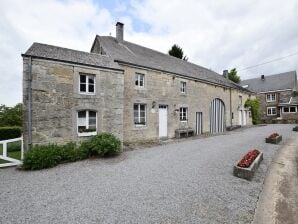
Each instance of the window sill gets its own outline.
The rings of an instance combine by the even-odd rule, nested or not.
[[[267,116],[277,116],[277,114],[273,114],[269,115],[267,113]]]
[[[86,132],[84,133],[78,133],[78,136],[81,137],[93,136],[97,134],[97,132]]]
[[[96,96],[95,95],[97,94],[95,93],[89,93],[83,92],[79,92],[80,95]]]

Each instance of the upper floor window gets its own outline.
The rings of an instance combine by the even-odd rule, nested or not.
[[[242,106],[243,103],[242,96],[239,96],[239,104],[238,102],[239,106]]]
[[[186,107],[180,107],[180,121],[187,121],[188,115],[188,108]]]
[[[274,93],[269,93],[271,94],[266,94],[266,101],[268,102],[272,102],[276,101],[276,94]]]
[[[297,111],[297,107],[295,106],[291,106],[287,107],[283,107],[283,112],[286,113],[296,113]]]
[[[145,81],[144,78],[144,74],[138,73],[136,73],[135,76],[135,86],[142,88],[144,88]]]
[[[84,111],[78,111],[77,116],[77,121],[78,135],[81,136],[87,136],[96,134],[97,130],[97,115],[96,111],[86,110],[82,110]]]
[[[277,108],[275,107],[267,107],[267,116],[272,116],[277,115]]]
[[[142,125],[146,125],[146,104],[134,104],[134,124],[138,126]]]
[[[180,92],[185,94],[186,92],[186,82],[182,81],[180,83]]]
[[[95,94],[95,75],[85,74],[80,74],[80,81],[79,85],[80,93],[91,94]]]

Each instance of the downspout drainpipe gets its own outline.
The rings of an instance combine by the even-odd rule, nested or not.
[[[32,57],[29,57],[29,61],[28,76],[28,146],[31,146],[32,142]],[[28,147],[27,148],[28,150]]]
[[[232,89],[230,87],[230,125],[232,128],[232,91],[231,93]]]

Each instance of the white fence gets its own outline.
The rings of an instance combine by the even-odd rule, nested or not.
[[[21,160],[23,160],[24,149],[23,148],[23,137],[18,138],[12,139],[0,141],[0,145],[2,145],[2,155],[0,155],[0,159],[7,161],[9,162],[0,164],[0,168],[5,167],[20,165],[22,164],[22,161],[12,158],[7,156],[7,148],[8,143],[17,142],[17,141],[21,141]]]

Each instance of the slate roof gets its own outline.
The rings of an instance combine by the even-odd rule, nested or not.
[[[263,80],[261,79],[261,75],[257,78],[250,79],[241,81],[240,85],[245,86],[243,85],[248,85],[248,89],[252,91],[259,92],[265,92],[278,90],[293,89],[297,84],[297,76],[296,71],[292,71],[288,72],[266,76],[265,74],[265,79]]]
[[[95,41],[98,41],[106,54],[112,58],[117,62],[123,62],[127,64],[135,65],[147,68],[154,69],[161,71],[179,75],[188,77],[223,86],[225,86],[243,90],[244,91],[249,91],[240,86],[225,78],[221,75],[213,71],[195,64],[174,57],[139,45],[126,41],[119,43],[114,37],[108,36],[100,36],[96,35]],[[91,52],[95,51],[92,46]]]
[[[80,51],[64,48],[45,44],[37,43],[33,43],[31,47],[21,56],[30,56],[40,58],[73,63],[90,66],[120,70],[122,70],[118,64],[114,62],[111,58],[99,54]]]

